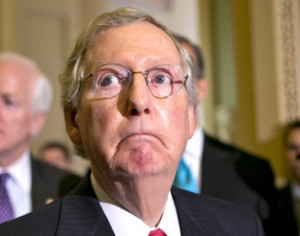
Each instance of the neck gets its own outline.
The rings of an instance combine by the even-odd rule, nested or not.
[[[299,177],[295,175],[293,179],[300,187],[300,175]]]
[[[25,151],[25,149],[17,149],[15,150],[7,150],[0,152],[0,167],[5,168],[9,167],[10,166],[18,160],[22,155]]]
[[[93,171],[93,173],[98,184],[118,203],[125,209],[133,214],[140,219],[146,224],[151,227],[157,226],[161,218],[164,211],[168,196],[172,183],[172,178],[170,181],[166,181],[166,176],[162,177],[162,176],[132,177],[129,179],[125,177],[126,179],[121,178],[111,184],[113,185],[107,185],[107,181],[102,181]],[[106,183],[105,185],[102,183]]]

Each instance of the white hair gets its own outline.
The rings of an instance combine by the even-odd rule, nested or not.
[[[19,54],[12,52],[2,52],[4,53],[0,53],[0,63],[2,62],[6,62],[10,61],[18,63],[23,65],[31,69],[36,72],[37,76],[34,79],[33,91],[32,100],[33,101],[32,106],[32,110],[33,114],[39,113],[43,113],[46,114],[49,112],[53,95],[52,87],[50,83],[46,77],[40,70],[38,66],[34,61],[29,58]]]
[[[62,73],[59,78],[62,90],[61,102],[65,110],[66,109],[76,109],[78,106],[82,89],[82,81],[84,78],[84,73],[87,49],[89,45],[96,36],[107,31],[108,29],[120,26],[143,22],[147,22],[157,27],[166,33],[172,40],[175,44],[180,56],[181,62],[181,66],[188,77],[187,83],[185,85],[189,102],[195,106],[197,102],[197,92],[194,83],[194,77],[192,74],[192,66],[189,54],[184,51],[179,43],[175,39],[170,31],[151,16],[137,9],[131,8],[121,8],[112,12],[108,12],[100,15],[93,20],[81,33],[78,38],[71,54]]]

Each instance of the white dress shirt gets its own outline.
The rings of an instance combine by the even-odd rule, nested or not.
[[[294,196],[298,198],[300,198],[300,185],[298,183],[294,182],[292,182],[291,185],[292,191]]]
[[[23,215],[28,213],[32,211],[31,192],[31,165],[30,154],[28,150],[14,163],[7,168],[0,168],[0,174],[4,173],[8,173],[10,176],[6,183],[6,188],[8,192],[9,198],[12,204],[13,209],[15,218]]]
[[[158,226],[157,227],[150,227],[134,215],[129,212],[123,208],[104,192],[96,182],[95,178],[91,174],[91,181],[92,185],[97,197],[100,201],[100,204],[116,236],[148,236],[149,232],[158,228],[162,229],[167,235],[174,236],[181,236],[179,223],[176,209],[171,193],[169,193],[164,213]]]
[[[201,192],[201,164],[203,151],[204,137],[203,129],[201,127],[197,127],[192,137],[188,141],[186,149],[183,156],[184,161],[190,169],[195,179],[196,180]]]

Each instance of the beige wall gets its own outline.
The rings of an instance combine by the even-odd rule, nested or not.
[[[210,118],[213,122],[211,131],[215,135],[223,135],[219,128],[224,129],[230,136],[231,142],[249,151],[267,158],[270,162],[279,180],[287,176],[287,171],[283,155],[283,149],[281,141],[282,127],[289,121],[299,117],[300,108],[299,103],[300,80],[299,67],[300,48],[299,41],[299,0],[246,0],[242,1],[236,0],[223,0],[221,6],[219,0],[200,0],[201,24],[201,39],[206,56],[207,72],[213,93],[209,103]],[[236,94],[227,92],[236,87]],[[223,114],[219,113],[219,107],[223,107]],[[224,69],[226,65],[234,70]],[[233,52],[228,53],[227,45]],[[235,79],[230,81],[228,77]],[[231,99],[236,96],[235,100]]]
[[[275,47],[274,43],[272,10],[272,6],[271,1],[242,1],[234,0],[234,9],[235,38],[236,44],[235,49],[237,66],[236,71],[238,98],[237,109],[237,124],[236,135],[234,140],[236,144],[252,152],[260,155],[269,159],[277,176],[281,177],[285,177],[285,170],[283,164],[281,138],[281,133],[276,133],[280,124],[278,118],[278,103],[276,85],[277,83],[274,51]]]

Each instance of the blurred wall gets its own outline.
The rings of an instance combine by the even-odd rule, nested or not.
[[[206,58],[210,66],[208,69],[213,81],[213,102],[211,106],[214,122],[214,134],[223,139],[243,148],[248,151],[266,158],[270,161],[279,182],[287,176],[287,171],[285,163],[282,141],[282,127],[289,122],[300,117],[300,68],[300,47],[299,42],[300,36],[300,13],[299,0],[246,0],[242,1],[236,0],[200,0],[200,15],[206,14],[206,28],[202,27],[206,31],[200,33],[204,47],[210,57]]]

